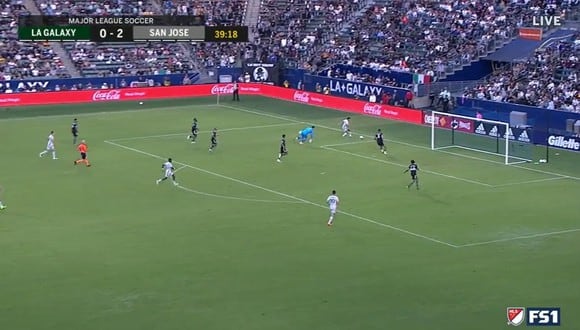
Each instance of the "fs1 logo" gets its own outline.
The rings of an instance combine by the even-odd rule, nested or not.
[[[556,308],[536,307],[532,308],[528,307],[527,310],[527,326],[560,326],[560,308]]]
[[[508,307],[507,310],[508,325],[517,326],[521,325],[526,321],[526,326],[560,326],[560,308],[536,307],[530,307],[526,308],[520,307]]]

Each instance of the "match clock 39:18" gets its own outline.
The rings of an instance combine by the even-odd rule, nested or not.
[[[205,26],[205,42],[248,42],[248,26]]]

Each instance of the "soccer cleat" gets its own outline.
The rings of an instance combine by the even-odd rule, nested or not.
[[[1,205],[3,206],[0,206],[0,210],[3,210],[7,208],[5,205]]]
[[[178,183],[174,181],[173,184],[174,186],[178,186],[179,184]]]
[[[282,161],[280,159],[276,159],[278,160],[276,161],[280,163]]]
[[[72,164],[77,165],[77,162],[75,161],[72,162],[74,163]]]
[[[161,181],[160,180],[156,180],[156,184],[158,185]]]

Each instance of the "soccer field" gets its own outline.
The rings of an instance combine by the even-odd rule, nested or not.
[[[345,113],[259,97],[244,97],[241,102],[217,102],[213,98],[117,103],[12,109],[0,109],[0,168],[6,210],[0,211],[0,314],[2,329],[18,330],[189,329],[307,330],[366,329],[455,329],[486,330],[507,328],[506,307],[561,307],[562,329],[580,329],[580,264],[580,155],[551,149],[550,164],[504,166],[502,157],[466,151],[430,151],[430,128],[350,114],[354,137],[344,138],[337,129]],[[70,123],[78,117],[81,138],[87,141],[92,168],[72,164],[78,156],[70,134]],[[170,156],[176,165],[178,186],[154,183],[162,174],[161,163]],[[327,228],[328,210],[324,200],[335,188],[342,203],[334,227]],[[409,176],[402,173],[412,158],[420,165],[421,190],[408,190]],[[55,130],[58,160],[38,157],[50,130]],[[299,145],[293,138],[308,124],[316,125],[314,143]],[[385,132],[389,154],[381,155],[371,137],[378,127]],[[201,134],[196,145],[185,140],[193,117],[198,117]],[[287,133],[289,154],[281,163],[275,162],[281,134]],[[208,153],[210,129],[219,129],[219,147]]]

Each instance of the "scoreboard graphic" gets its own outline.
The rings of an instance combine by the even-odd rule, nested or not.
[[[81,17],[53,16],[21,16],[19,20],[18,32],[20,41],[75,41],[98,42],[166,41],[205,42],[248,42],[248,26],[205,26],[205,16],[85,16]]]

